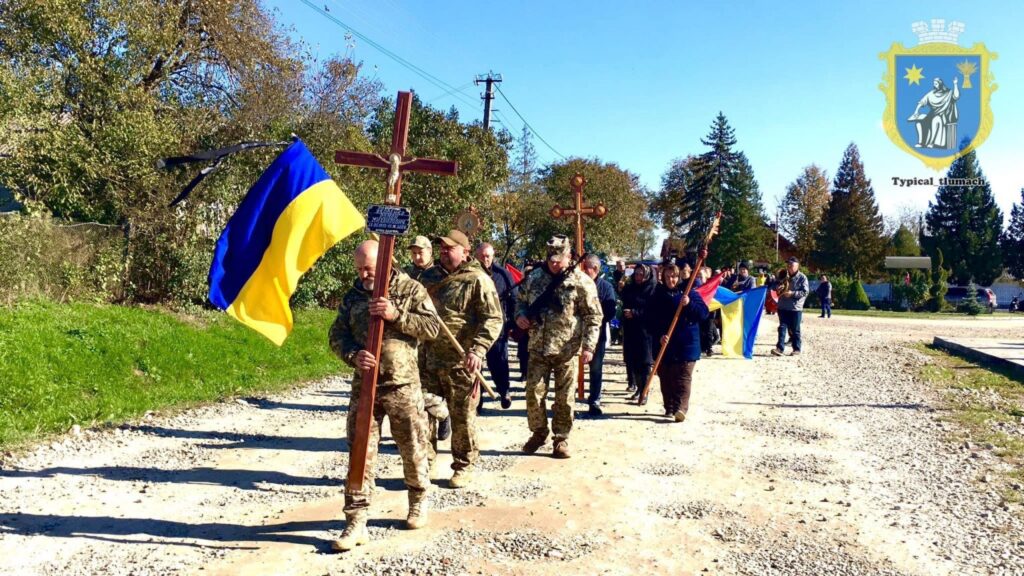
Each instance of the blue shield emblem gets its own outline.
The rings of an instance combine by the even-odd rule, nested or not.
[[[993,121],[989,103],[991,93],[995,88],[989,64],[997,57],[979,43],[970,48],[960,47],[955,41],[964,28],[963,23],[951,22],[948,28],[943,20],[933,20],[930,25],[920,21],[913,26],[921,41],[919,45],[909,49],[898,43],[879,57],[888,62],[888,69],[881,88],[886,95],[887,104],[883,122],[886,132],[896,145],[920,159],[928,166],[938,170],[946,168],[959,156],[978,147],[990,133]]]

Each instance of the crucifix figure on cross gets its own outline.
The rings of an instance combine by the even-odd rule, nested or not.
[[[386,205],[396,207],[400,205],[402,177],[405,172],[417,172],[451,176],[457,175],[457,162],[443,160],[408,157],[406,153],[412,98],[410,92],[399,92],[394,122],[390,155],[386,159],[378,154],[352,151],[336,151],[335,162],[344,165],[388,170],[387,181]],[[373,409],[376,397],[376,385],[378,378],[378,365],[363,371],[356,418],[356,427],[354,437],[349,439],[350,447],[350,463],[346,490],[362,491],[366,472],[368,445],[371,428],[374,422]],[[381,232],[374,275],[377,280],[373,285],[372,299],[387,298],[393,262],[395,235]],[[369,323],[365,348],[376,359],[380,359],[384,330],[384,320],[381,316],[371,315]]]
[[[583,218],[587,216],[600,219],[607,215],[608,210],[600,200],[595,206],[585,206],[583,198],[583,191],[586,181],[582,174],[576,173],[569,181],[574,194],[574,206],[570,208],[564,208],[557,204],[548,212],[555,219],[575,217],[575,236],[576,258],[582,258],[584,251],[584,229]],[[578,399],[584,400],[584,364],[581,356],[577,377]]]

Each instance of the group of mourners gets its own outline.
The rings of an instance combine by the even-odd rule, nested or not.
[[[479,455],[475,417],[484,409],[481,370],[486,363],[502,409],[511,407],[508,355],[510,337],[516,340],[525,394],[529,435],[521,451],[534,455],[552,437],[552,457],[570,458],[569,436],[573,426],[575,393],[579,365],[587,363],[590,374],[589,414],[601,417],[604,354],[611,341],[622,341],[631,399],[644,405],[656,347],[666,349],[657,370],[666,416],[676,423],[686,419],[695,364],[703,355],[712,355],[717,332],[713,315],[696,289],[713,274],[709,268],[699,269],[689,292],[684,293],[693,272],[688,264],[664,263],[656,269],[639,263],[628,277],[624,262],[618,261],[610,281],[603,276],[601,260],[593,254],[573,263],[569,238],[557,234],[547,242],[545,260],[528,268],[519,284],[495,261],[493,245],[482,243],[473,250],[467,235],[456,229],[434,240],[419,235],[408,245],[410,265],[391,268],[387,297],[374,298],[379,244],[373,240],[362,242],[353,253],[358,277],[345,295],[329,334],[330,347],[338,357],[361,373],[377,369],[378,377],[362,487],[345,486],[346,528],[332,548],[343,552],[368,542],[367,519],[374,484],[376,455],[383,418],[388,417],[392,436],[401,454],[409,501],[407,527],[414,530],[427,524],[428,497],[439,441],[451,437],[452,472],[449,488],[470,487]],[[735,272],[724,270],[721,285],[742,293],[757,285],[745,263]],[[363,380],[358,372],[353,378],[347,425],[348,439],[354,441]],[[379,359],[366,348],[371,316],[383,320],[383,338]],[[799,352],[799,317],[792,343]],[[550,423],[548,417],[548,392],[554,390]],[[435,263],[432,249],[436,241],[441,256]],[[679,308],[681,313],[673,329],[672,320]]]
[[[570,458],[568,439],[573,425],[573,396],[579,361],[593,361],[604,317],[594,280],[572,263],[569,239],[556,235],[546,245],[546,258],[516,286],[503,268],[494,263],[493,246],[482,244],[473,251],[468,237],[457,229],[437,238],[441,258],[434,263],[431,240],[418,235],[409,246],[411,264],[403,270],[393,266],[388,279],[377,279],[378,243],[371,239],[360,244],[353,254],[358,277],[345,295],[329,334],[330,348],[345,362],[363,373],[378,370],[362,488],[346,485],[344,512],[347,520],[343,534],[331,544],[336,551],[346,551],[368,542],[367,517],[374,484],[376,455],[384,416],[389,419],[392,436],[401,454],[409,501],[406,526],[414,530],[427,524],[429,487],[439,441],[450,435],[453,473],[448,483],[452,489],[471,486],[479,453],[475,420],[481,401],[482,367],[487,361],[503,407],[509,408],[508,337],[516,332],[526,365],[527,438],[522,451],[533,455],[552,437],[552,457]],[[350,442],[356,438],[356,422],[362,395],[362,377],[354,375],[346,428]],[[379,358],[366,348],[371,316],[383,320],[383,335]],[[388,281],[388,297],[372,296],[377,281]],[[548,388],[555,388],[550,425],[547,415]]]

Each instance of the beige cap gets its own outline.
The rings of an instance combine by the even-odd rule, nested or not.
[[[432,245],[429,239],[425,236],[421,235],[417,235],[413,240],[408,246],[408,248],[418,247],[424,249],[430,249]]]
[[[458,230],[451,230],[447,235],[439,237],[439,241],[446,246],[454,246],[458,245],[463,247],[467,250],[470,250],[470,242],[467,236],[462,232]]]

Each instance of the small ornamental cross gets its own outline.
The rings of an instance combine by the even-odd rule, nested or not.
[[[585,206],[583,198],[583,191],[586,181],[582,174],[576,173],[570,180],[570,185],[574,193],[574,208],[564,208],[556,204],[549,212],[552,217],[557,219],[571,217],[575,219],[576,258],[583,258],[584,236],[584,229],[583,220],[584,216],[600,219],[607,215],[608,210],[601,201],[594,206]],[[577,376],[578,396],[580,400],[584,399],[584,365],[581,357]]]
[[[388,159],[372,153],[349,151],[336,151],[335,160],[338,164],[388,170],[386,204],[397,207],[400,203],[402,175],[406,172],[418,172],[452,176],[457,174],[457,163],[452,161],[409,157],[405,156],[412,101],[410,92],[398,92],[390,154]],[[378,371],[376,366],[373,370],[363,372],[356,422],[355,438],[350,439],[350,463],[347,486],[351,490],[359,491],[363,489],[370,430],[373,420],[373,407],[375,400]],[[387,298],[396,236],[391,234],[381,234],[375,271],[375,282],[372,298]],[[365,348],[379,361],[383,336],[383,318],[371,315]]]

